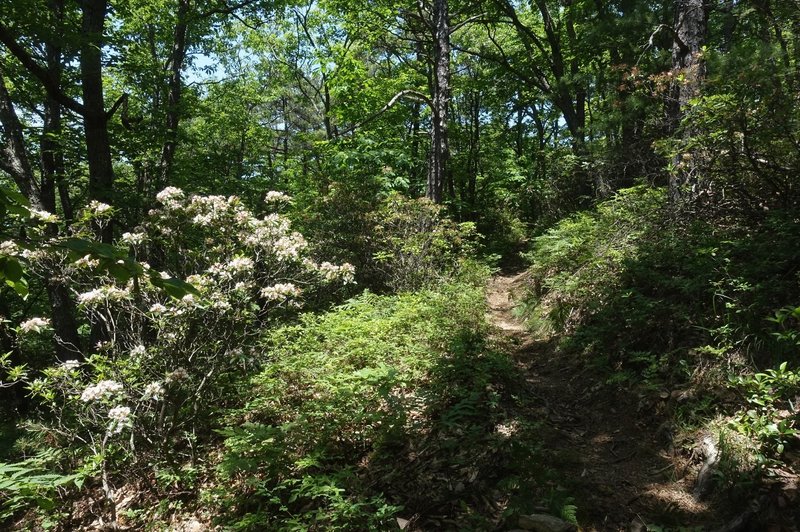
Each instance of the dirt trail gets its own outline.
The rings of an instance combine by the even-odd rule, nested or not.
[[[575,498],[581,530],[591,531],[634,530],[636,522],[661,526],[706,527],[716,520],[713,509],[694,500],[691,494],[695,471],[672,451],[663,430],[659,433],[661,403],[606,383],[596,372],[558,354],[551,341],[534,337],[513,315],[515,293],[520,292],[524,275],[497,276],[492,279],[487,292],[491,322],[498,328],[499,341],[505,345],[527,381],[529,393],[540,407],[521,413],[527,418],[543,422],[544,453],[553,470],[559,473],[559,482]]]

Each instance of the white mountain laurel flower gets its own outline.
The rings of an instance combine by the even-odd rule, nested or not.
[[[73,263],[76,267],[81,268],[94,268],[98,267],[100,263],[99,259],[94,258],[88,254],[83,257],[77,260]]]
[[[58,221],[58,217],[56,215],[44,210],[30,209],[31,217],[37,219],[42,222],[47,223],[55,223]]]
[[[275,301],[298,297],[301,295],[302,291],[292,283],[278,283],[274,285],[264,288],[260,291],[260,295],[264,298],[270,301]]]
[[[279,259],[285,260],[288,259],[297,259],[302,251],[307,247],[307,243],[300,233],[293,233],[292,235],[279,238],[274,245],[274,250]]]
[[[64,370],[69,371],[76,369],[80,367],[80,362],[76,360],[67,360],[60,364],[60,368]]]
[[[137,345],[131,349],[130,354],[133,357],[137,357],[142,356],[146,354],[146,349],[144,345],[138,344],[140,345]]]
[[[49,328],[51,324],[50,319],[37,317],[35,317],[21,323],[20,322],[19,328],[20,332],[27,334],[32,333],[40,333]]]
[[[156,195],[156,200],[160,202],[167,210],[175,210],[181,208],[181,203],[185,196],[184,192],[180,189],[176,187],[167,187]]]
[[[270,191],[266,193],[264,200],[267,203],[287,203],[291,201],[291,197],[282,192],[276,191]]]
[[[0,243],[0,255],[10,256],[14,256],[20,253],[19,246],[14,242],[10,240],[7,240]]]
[[[329,282],[337,280],[341,280],[346,284],[354,282],[355,267],[348,263],[340,265],[335,265],[327,261],[319,264],[319,272],[323,279]]]
[[[155,303],[150,307],[149,312],[155,314],[161,314],[167,311],[168,309],[163,304],[159,303]]]
[[[47,258],[48,254],[45,250],[37,250],[23,249],[20,256],[25,259],[33,262],[42,260]]]
[[[146,234],[142,233],[138,233],[124,232],[121,238],[121,242],[127,245],[132,246],[138,246],[143,244],[146,240]]]
[[[92,200],[87,206],[87,210],[93,215],[98,217],[107,215],[111,213],[113,209],[111,205],[96,200]]]
[[[252,259],[245,257],[237,257],[230,261],[227,265],[228,270],[236,272],[244,272],[252,270],[254,266]]]
[[[130,291],[127,289],[122,289],[112,286],[104,286],[78,295],[78,302],[83,305],[89,307],[98,305],[107,302],[124,300],[130,297]]]
[[[131,418],[131,408],[124,406],[118,406],[109,410],[108,416],[111,421],[109,431],[114,434],[119,433],[125,426],[130,424]]]
[[[122,384],[111,380],[103,380],[94,385],[87,387],[82,393],[80,399],[84,402],[89,402],[104,398],[113,394],[121,392],[123,388]]]
[[[163,396],[165,392],[165,388],[161,382],[152,382],[146,386],[143,395],[143,399],[147,400],[160,401]]]

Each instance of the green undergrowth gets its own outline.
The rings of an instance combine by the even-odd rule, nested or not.
[[[535,426],[510,414],[521,381],[507,356],[486,345],[485,298],[481,284],[456,283],[436,289],[391,296],[365,294],[326,314],[305,317],[297,325],[281,328],[263,340],[270,359],[264,371],[252,377],[245,388],[247,405],[229,414],[219,472],[219,486],[204,495],[220,508],[226,526],[244,530],[397,530],[397,517],[425,526],[479,530],[492,528],[491,519],[503,519],[502,511],[490,506],[487,498],[522,500],[535,479]],[[506,507],[507,513],[514,512],[513,504]]]
[[[676,423],[687,431],[723,424],[729,432],[745,437],[756,454],[748,459],[753,464],[780,463],[797,443],[798,413],[795,402],[800,354],[797,304],[800,298],[800,220],[796,212],[782,211],[753,214],[749,219],[718,216],[704,219],[669,209],[664,190],[641,186],[621,191],[612,199],[561,222],[535,240],[527,258],[531,261],[529,290],[522,309],[532,329],[560,334],[565,351],[581,354],[610,385],[634,385],[653,392],[684,392],[692,399],[667,405]]]

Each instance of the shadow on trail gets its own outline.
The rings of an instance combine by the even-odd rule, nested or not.
[[[560,350],[555,341],[535,339],[513,316],[513,293],[524,280],[524,275],[494,278],[488,290],[490,319],[497,327],[496,340],[499,350],[509,353],[525,388],[516,398],[511,413],[526,424],[538,426],[536,433],[525,436],[536,439],[538,447],[534,458],[547,466],[532,494],[540,500],[546,496],[547,485],[563,493],[561,513],[570,503],[577,507],[577,518],[583,530],[627,530],[635,520],[662,526],[703,526],[714,519],[712,508],[691,498],[691,485],[683,481],[686,474],[658,430],[662,418],[647,397],[607,380],[607,373],[599,372]]]
[[[408,520],[411,530],[479,530],[506,529],[514,512],[533,509],[530,504],[521,504],[521,500],[534,501],[545,467],[539,457],[538,425],[518,416],[515,410],[516,399],[525,395],[524,375],[503,352],[486,345],[473,336],[465,335],[431,371],[429,381],[418,393],[421,406],[416,425],[412,424],[393,442],[387,442],[381,453],[383,460],[371,463],[369,473],[377,489],[405,508],[400,513],[401,519]]]

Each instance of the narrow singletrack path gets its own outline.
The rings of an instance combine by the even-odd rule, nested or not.
[[[543,454],[551,469],[556,472],[559,484],[574,497],[580,528],[587,531],[646,530],[638,523],[669,527],[687,526],[691,530],[704,530],[719,518],[708,504],[695,501],[692,495],[695,468],[671,448],[670,442],[659,430],[666,401],[645,396],[611,383],[598,371],[590,369],[586,363],[559,353],[553,339],[537,338],[514,315],[515,298],[521,297],[524,289],[524,274],[493,276],[488,288],[489,319],[496,329],[496,340],[511,356],[527,383],[528,400],[521,415],[542,425]]]

